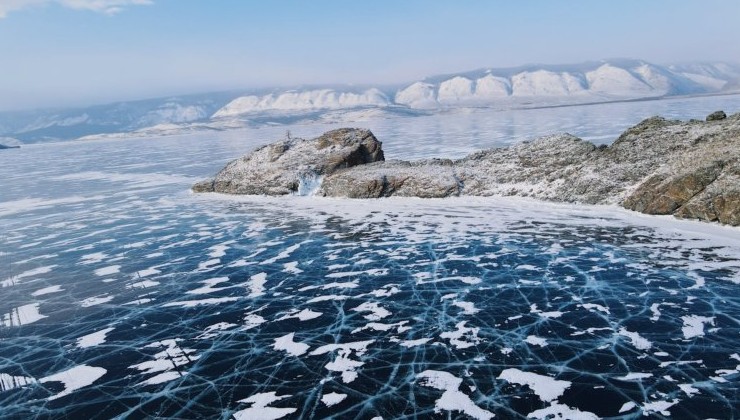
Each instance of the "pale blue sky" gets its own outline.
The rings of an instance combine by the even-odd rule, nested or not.
[[[710,60],[740,61],[740,24],[740,0],[624,0],[620,1],[492,0],[292,0],[0,0],[0,106],[0,110],[47,106],[77,105],[216,90],[300,84],[403,82],[434,74],[535,63],[570,63],[614,57],[640,58],[661,64],[681,61]]]

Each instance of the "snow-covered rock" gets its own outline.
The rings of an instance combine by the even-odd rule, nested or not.
[[[282,141],[260,148],[246,157],[231,163],[213,179],[196,185],[193,190],[248,194],[282,195],[301,191],[301,185],[310,181],[314,195],[355,198],[372,198],[393,196],[434,197],[461,196],[526,196],[545,200],[594,204],[616,204],[648,214],[671,214],[680,217],[740,225],[740,113],[718,120],[681,122],[652,117],[627,130],[612,145],[600,147],[568,134],[553,135],[503,148],[480,151],[458,160],[432,159],[413,162],[384,161],[380,144],[369,131],[346,129],[329,132],[312,141]]]
[[[248,155],[231,162],[213,178],[196,184],[192,190],[196,192],[216,192],[236,194],[254,194],[277,195],[297,194],[308,195],[319,185],[322,177],[341,169],[383,160],[384,156],[380,143],[369,130],[357,129],[336,129],[311,140],[295,139],[287,139],[258,148]]]

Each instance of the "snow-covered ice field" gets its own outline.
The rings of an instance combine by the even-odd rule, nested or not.
[[[148,417],[269,419],[335,416],[339,418],[553,418],[633,418],[671,416],[678,418],[734,418],[740,416],[740,229],[636,214],[615,207],[551,204],[511,198],[339,200],[310,197],[232,197],[190,194],[188,187],[257,145],[277,139],[289,128],[294,136],[310,137],[337,125],[311,124],[173,137],[62,143],[29,146],[0,153],[0,418]],[[459,157],[480,148],[500,146],[561,130],[600,142],[611,142],[622,130],[651,115],[699,119],[715,109],[740,112],[740,97],[729,96],[503,112],[476,110],[429,117],[370,119],[349,124],[373,129],[390,158]]]

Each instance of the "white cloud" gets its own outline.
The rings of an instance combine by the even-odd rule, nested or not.
[[[0,18],[4,18],[11,12],[23,9],[37,6],[41,6],[54,3],[69,8],[77,10],[85,10],[97,12],[109,15],[115,14],[123,10],[125,7],[135,5],[147,5],[152,4],[152,0],[0,0]]]

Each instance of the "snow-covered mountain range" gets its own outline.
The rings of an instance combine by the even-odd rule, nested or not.
[[[170,134],[191,130],[215,129],[220,130],[269,123],[285,123],[299,120],[340,119],[348,115],[358,118],[397,114],[423,114],[463,107],[488,107],[500,109],[604,102],[686,95],[740,92],[740,66],[724,63],[698,63],[662,66],[639,60],[617,59],[571,65],[533,65],[501,69],[484,69],[454,74],[440,75],[408,83],[390,86],[330,86],[271,89],[248,92],[225,92],[126,102],[84,108],[0,113],[0,136],[14,137],[26,143],[55,139],[67,139],[93,135],[147,135]]]
[[[547,105],[564,103],[604,102],[608,101],[720,92],[737,89],[740,78],[740,68],[724,63],[664,67],[637,60],[611,60],[573,65],[547,66],[528,66],[506,69],[484,69],[465,73],[439,76],[416,82],[398,91],[395,96],[395,103],[415,108],[432,108],[466,106],[492,106],[532,104]]]

